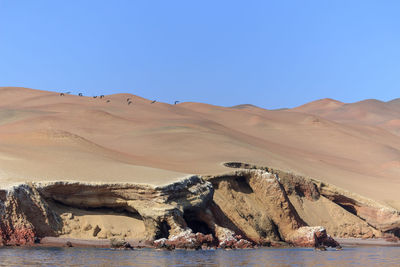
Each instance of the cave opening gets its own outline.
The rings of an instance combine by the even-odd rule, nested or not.
[[[241,192],[246,194],[250,194],[253,193],[253,189],[250,186],[248,182],[246,177],[245,176],[241,176],[237,178],[236,179],[236,180],[238,188],[234,188],[237,190],[235,191]]]
[[[92,207],[83,205],[81,206],[69,204],[63,202],[55,199],[46,199],[47,202],[51,209],[57,211],[55,212],[59,215],[63,213],[71,213],[78,216],[91,215],[103,215],[105,214],[110,215],[114,215],[130,217],[139,220],[143,221],[143,217],[139,213],[138,211],[130,207],[118,206],[114,207],[106,206],[107,205]]]
[[[391,230],[387,232],[390,233],[397,237],[398,238],[400,238],[400,228],[396,228],[394,229]]]
[[[166,221],[162,221],[159,226],[159,228],[157,233],[155,239],[166,238],[168,239],[170,230],[171,228],[167,222]]]
[[[295,184],[295,188],[294,188],[297,195],[301,197],[305,197],[305,195],[301,187],[302,186],[296,185]]]
[[[213,232],[207,224],[203,221],[199,220],[195,212],[191,211],[186,211],[183,216],[184,220],[185,220],[188,227],[195,233],[199,232],[207,235],[208,234],[214,234]]]

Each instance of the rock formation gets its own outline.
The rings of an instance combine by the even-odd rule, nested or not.
[[[176,248],[197,249],[213,247],[228,248],[247,248],[257,246],[273,246],[283,244],[308,247],[329,246],[335,247],[339,245],[328,233],[338,237],[379,237],[386,233],[399,234],[400,216],[399,212],[376,202],[315,180],[267,168],[258,168],[248,165],[231,163],[230,167],[241,168],[230,173],[214,176],[190,176],[178,182],[158,187],[136,184],[112,184],[65,182],[55,182],[22,184],[6,189],[0,190],[0,236],[2,245],[19,245],[32,244],[39,239],[46,236],[62,236],[66,233],[65,227],[80,220],[74,217],[72,210],[95,210],[99,212],[105,209],[124,212],[127,216],[133,216],[145,226],[142,239],[153,242],[154,247],[170,249]],[[76,231],[89,231],[93,238],[104,238],[119,237],[123,241],[124,236],[102,226],[87,223],[80,228],[75,225]],[[335,214],[340,214],[341,218],[337,218]],[[61,213],[59,206],[64,207]],[[314,211],[318,216],[313,216]]]
[[[275,175],[287,194],[290,201],[301,218],[307,225],[314,226],[322,225],[326,228],[328,232],[337,237],[344,237],[367,238],[381,237],[392,234],[396,236],[400,235],[399,231],[400,227],[400,212],[393,208],[378,202],[350,192],[332,185],[317,180],[270,168],[241,163],[233,162],[225,164],[226,166],[250,170],[259,169]]]
[[[0,212],[1,216],[0,225],[0,243],[10,245],[20,245],[31,244],[35,242],[35,238],[39,236],[54,236],[61,225],[61,221],[53,211],[49,207],[33,185],[24,184],[5,190],[0,190]]]

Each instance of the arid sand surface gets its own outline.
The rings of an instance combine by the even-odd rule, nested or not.
[[[216,174],[230,171],[221,163],[235,161],[267,166],[308,176],[338,186],[347,190],[400,208],[399,180],[400,168],[400,124],[396,118],[400,118],[400,101],[383,102],[372,100],[351,104],[346,104],[329,99],[317,101],[291,110],[272,111],[248,105],[224,107],[188,102],[175,105],[155,102],[130,94],[107,95],[103,98],[71,95],[16,87],[1,87],[0,93],[0,182],[3,187],[19,182],[68,180],[94,182],[127,182],[160,185],[166,184],[191,174]],[[128,104],[128,97],[132,103]]]

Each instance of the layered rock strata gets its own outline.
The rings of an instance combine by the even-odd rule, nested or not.
[[[272,246],[285,244],[310,247],[327,246],[339,246],[326,232],[342,237],[346,236],[359,237],[377,237],[387,233],[398,234],[400,217],[398,212],[383,205],[314,180],[266,168],[261,169],[238,164],[241,169],[224,175],[200,177],[192,176],[169,185],[156,187],[148,185],[128,184],[105,184],[70,182],[57,182],[22,184],[6,189],[0,190],[0,239],[2,245],[19,245],[32,244],[47,236],[62,236],[66,233],[65,229],[69,222],[79,220],[74,215],[75,210],[87,211],[94,210],[100,214],[105,209],[119,211],[125,216],[133,217],[144,225],[144,231],[140,239],[153,242],[154,247],[171,249],[176,248],[196,249],[212,247],[229,248],[246,248],[262,245]],[[323,213],[326,207],[331,207],[333,211],[340,211],[347,216],[339,223],[326,222],[322,219],[335,218],[330,214],[326,214],[319,220],[309,214],[309,208],[314,206],[317,212]],[[115,234],[103,234],[107,231],[98,225],[86,225],[76,231],[91,231],[94,238],[109,238]],[[63,212],[60,211],[59,206],[63,206]],[[125,238],[116,234],[115,237]],[[324,207],[318,212],[319,207]]]
[[[304,177],[299,175],[270,168],[235,162],[225,164],[230,167],[251,170],[262,170],[275,175],[284,189],[290,201],[301,218],[307,225],[314,226],[322,225],[326,228],[328,232],[334,236],[343,238],[347,237],[362,238],[366,238],[400,236],[400,212],[392,207],[364,197],[318,180]]]
[[[0,190],[0,213],[1,217],[0,222],[0,245],[20,245],[31,244],[35,242],[37,237],[42,236],[55,236],[62,224],[62,222],[58,216],[51,210],[41,195],[33,185],[25,184],[4,190]]]

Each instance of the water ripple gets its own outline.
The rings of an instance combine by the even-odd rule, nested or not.
[[[325,252],[315,251],[311,249],[259,249],[223,251],[225,250],[191,251],[180,250],[170,251],[159,251],[148,249],[129,251],[123,251],[107,249],[83,248],[18,248],[2,247],[0,251],[0,266],[123,266],[336,266],[400,266],[400,247],[362,247],[346,248],[341,251],[330,250]]]

